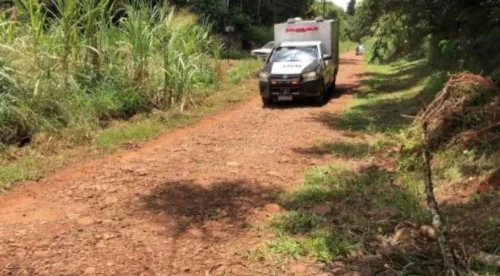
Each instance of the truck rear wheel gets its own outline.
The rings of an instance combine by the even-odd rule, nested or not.
[[[336,87],[336,73],[333,78],[332,82],[328,88],[328,92],[329,96],[332,96],[334,94]]]

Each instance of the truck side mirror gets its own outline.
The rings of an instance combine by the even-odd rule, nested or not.
[[[331,61],[332,60],[332,56],[330,55],[323,55],[323,60],[326,61]]]

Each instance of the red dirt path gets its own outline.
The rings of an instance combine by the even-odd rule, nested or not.
[[[307,154],[308,150],[320,141],[345,138],[322,118],[332,118],[345,110],[364,70],[361,60],[352,53],[343,54],[337,83],[339,90],[328,104],[320,108],[302,104],[283,105],[270,109],[263,109],[259,97],[211,117],[193,126],[167,133],[132,150],[121,150],[108,157],[65,169],[37,182],[21,183],[0,198],[0,275],[273,275],[288,275],[294,273],[289,264],[279,264],[245,258],[245,250],[250,250],[269,239],[269,234],[253,227],[254,223],[268,220],[270,215],[262,208],[276,195],[297,186],[309,167],[334,161],[333,157]],[[334,275],[318,265],[309,265],[300,275]],[[247,83],[254,86],[257,94],[257,88],[254,80]]]

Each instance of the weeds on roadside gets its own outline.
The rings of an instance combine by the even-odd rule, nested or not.
[[[18,0],[19,14],[17,23],[2,17],[0,26],[0,115],[0,142],[10,144],[24,143],[39,133],[50,133],[54,136],[84,136],[72,140],[85,142],[91,139],[89,133],[105,125],[108,120],[128,118],[138,113],[155,109],[166,109],[176,104],[181,110],[194,105],[217,87],[216,59],[220,50],[210,31],[210,24],[198,24],[191,20],[177,25],[178,15],[169,5],[154,6],[143,1],[112,5],[109,1],[83,0],[54,1],[55,9],[49,12],[38,0]],[[117,22],[113,21],[121,10],[128,15]]]
[[[37,0],[19,0],[15,2],[19,8],[18,21],[10,21],[8,17],[0,16],[0,147],[8,149],[0,157],[0,190],[12,182],[40,176],[58,166],[48,162],[41,162],[45,158],[55,158],[59,165],[65,157],[53,154],[58,150],[63,151],[72,146],[93,144],[97,150],[109,150],[129,142],[139,141],[152,136],[167,128],[185,125],[196,120],[201,114],[210,113],[248,97],[251,92],[245,88],[229,92],[219,83],[226,78],[220,75],[221,61],[221,49],[217,39],[211,32],[212,26],[207,22],[200,23],[197,16],[184,10],[176,10],[169,5],[155,6],[143,1],[129,1],[121,2],[89,0],[55,1],[54,10],[48,11]],[[241,83],[243,79],[249,77],[258,66],[257,61],[238,61],[243,64],[231,74],[235,83]],[[134,118],[133,125],[121,121]],[[220,93],[213,93],[220,86],[224,91]],[[17,146],[28,146],[18,150]],[[200,107],[195,110],[185,110]]]
[[[377,250],[376,246],[370,245],[378,236],[382,236],[392,231],[396,219],[405,219],[422,220],[428,216],[421,208],[419,195],[416,191],[392,185],[392,177],[389,173],[377,168],[370,168],[359,171],[343,166],[315,167],[307,174],[303,184],[299,189],[283,196],[282,204],[293,211],[287,214],[275,217],[270,227],[276,234],[277,238],[267,244],[270,251],[295,258],[299,256],[312,256],[321,261],[330,261],[338,257],[346,257],[355,254],[373,254]],[[322,215],[316,215],[313,207],[325,204],[332,207],[331,212]],[[384,213],[388,207],[391,211],[386,217],[379,217]]]
[[[227,83],[231,85],[235,85],[240,83],[244,80],[247,79],[258,72],[258,71],[262,65],[262,62],[258,60],[254,59],[250,59],[245,61],[240,62],[240,64],[234,68],[229,70],[227,73]]]
[[[324,186],[306,185],[286,198],[295,198],[295,202],[301,202],[295,208],[302,206],[311,206],[329,200],[333,202],[333,206],[344,205],[344,201],[351,202],[349,216],[345,215],[336,208],[332,212],[332,220],[341,222],[350,230],[354,229],[368,235],[361,241],[361,247],[366,254],[377,252],[372,248],[374,232],[370,229],[381,228],[380,236],[392,228],[388,223],[374,224],[366,223],[362,216],[356,221],[359,207],[376,212],[390,206],[395,206],[400,213],[395,222],[404,221],[430,223],[425,208],[419,208],[422,201],[422,164],[419,147],[420,137],[420,127],[413,127],[413,121],[420,110],[422,101],[428,104],[442,88],[447,78],[446,72],[435,72],[422,61],[412,62],[399,62],[394,65],[370,66],[370,78],[364,81],[365,87],[352,107],[338,118],[325,116],[323,121],[332,127],[368,133],[384,143],[367,147],[363,150],[354,143],[337,143],[323,145],[327,152],[353,158],[371,156],[376,152],[388,147],[396,148],[391,156],[395,159],[396,171],[391,178],[393,187],[389,189],[380,187],[380,191],[373,191],[371,202],[363,206],[363,200],[352,200],[355,193],[344,193],[342,197],[335,197],[338,192]],[[432,165],[438,197],[444,195],[454,203],[443,202],[441,207],[451,228],[452,237],[475,251],[480,250],[493,254],[499,254],[498,221],[491,218],[491,212],[499,208],[498,193],[493,191],[472,196],[467,203],[457,203],[452,199],[467,200],[461,197],[472,189],[485,176],[498,167],[498,147],[493,143],[484,142],[474,146],[450,145],[435,152]],[[401,275],[438,275],[443,269],[438,251],[430,249],[423,253],[416,250],[405,252],[399,252],[397,256],[390,256],[391,268]],[[498,275],[498,269],[471,261],[470,268],[478,275]],[[330,174],[325,170],[314,169],[307,178],[312,179],[311,183],[322,182]],[[306,235],[296,235],[299,243],[310,237]],[[304,256],[312,253],[305,251]]]
[[[322,151],[348,158],[361,158],[369,156],[373,149],[370,144],[364,143],[350,143],[339,141],[334,142],[330,143],[323,142],[319,147]]]

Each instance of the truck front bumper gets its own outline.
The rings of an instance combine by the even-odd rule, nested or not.
[[[304,98],[316,97],[320,95],[323,88],[323,80],[320,78],[312,80],[306,81],[301,81],[295,84],[291,81],[284,81],[286,80],[276,81],[270,80],[266,82],[259,81],[260,95],[264,98],[274,97],[278,98],[281,97]]]

